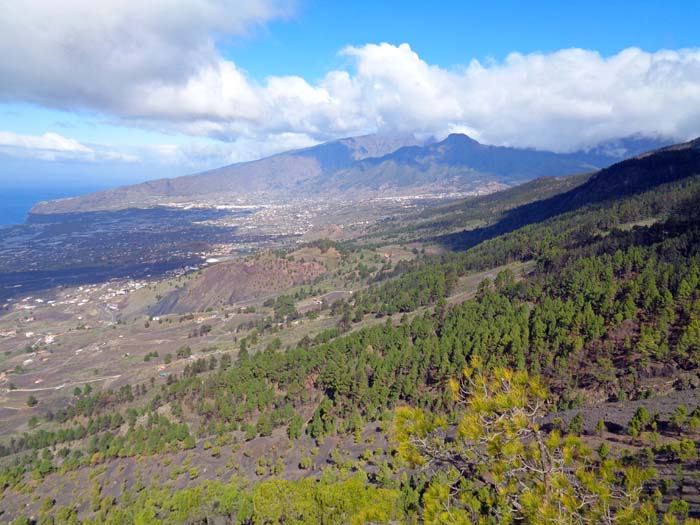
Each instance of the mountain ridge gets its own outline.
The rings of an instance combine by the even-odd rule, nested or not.
[[[530,224],[589,205],[596,204],[612,199],[619,199],[649,190],[661,185],[700,175],[700,137],[689,141],[661,148],[625,159],[593,174],[581,184],[561,193],[510,210],[496,223],[485,228],[445,236],[441,241],[455,248],[466,249],[492,237],[512,231],[526,224]]]
[[[307,148],[280,153],[261,159],[231,165],[181,177],[160,179],[77,197],[39,203],[32,208],[30,214],[48,214],[147,207],[166,204],[179,204],[195,202],[206,205],[255,204],[301,198],[340,198],[349,199],[379,194],[401,196],[429,193],[478,192],[495,186],[516,184],[544,176],[559,176],[598,170],[622,159],[597,151],[561,153],[482,144],[467,135],[453,133],[441,141],[419,141],[413,135],[399,136],[367,135],[336,140]],[[642,142],[645,148],[653,144],[664,147],[669,142],[662,139],[649,139]],[[633,139],[631,146],[639,149],[639,140]],[[618,144],[615,151],[629,151]]]
[[[395,521],[419,521],[428,513],[429,490],[453,475],[467,491],[472,470],[452,473],[440,464],[420,486],[404,472],[395,452],[403,421],[455,421],[428,431],[436,450],[460,461],[469,442],[451,439],[456,425],[470,417],[470,402],[456,403],[445,385],[470,365],[507,367],[483,385],[502,385],[509,376],[548,392],[544,411],[527,426],[579,444],[615,468],[653,468],[655,474],[637,490],[653,498],[661,513],[680,497],[699,518],[700,494],[696,477],[698,417],[700,370],[698,355],[700,224],[700,139],[636,156],[594,173],[536,180],[498,193],[452,202],[418,212],[423,217],[437,217],[487,242],[463,246],[468,250],[441,250],[430,229],[386,230],[397,224],[411,227],[411,207],[397,212],[395,223],[382,218],[365,236],[354,233],[249,254],[244,260],[214,262],[199,271],[142,282],[131,290],[125,282],[57,290],[50,301],[17,301],[4,319],[5,368],[14,383],[2,393],[10,406],[26,402],[27,408],[5,411],[7,424],[0,430],[0,502],[6,521],[60,523],[134,522],[146,506],[163,523],[189,523],[203,516],[224,523],[246,511],[246,523],[283,521],[275,496],[281,493],[305,523],[318,523],[332,491],[354,501],[367,501],[363,491],[381,488],[391,507],[406,510]],[[28,314],[53,341],[33,343],[38,360],[24,350]],[[597,479],[598,459],[586,453],[581,467]],[[503,456],[484,454],[484,472],[498,467]],[[625,470],[611,478],[628,491]],[[354,486],[339,485],[353,470],[358,478]],[[683,483],[679,491],[656,490],[672,483]],[[415,501],[410,507],[400,503],[407,493]],[[395,416],[390,431],[385,422],[392,412]],[[654,432],[660,445],[647,441]],[[580,517],[583,504],[571,514]]]

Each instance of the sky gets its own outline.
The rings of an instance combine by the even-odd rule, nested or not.
[[[98,187],[191,173],[339,138],[376,132],[441,138],[452,132],[463,132],[484,143],[563,151],[590,147],[602,141],[639,133],[684,140],[700,135],[700,1],[653,1],[463,1],[206,0],[61,0],[0,0],[0,185],[68,184]]]

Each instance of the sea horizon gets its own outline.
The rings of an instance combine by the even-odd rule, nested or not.
[[[0,193],[3,197],[3,204],[0,208],[0,226],[23,225],[30,210],[37,202],[72,197],[106,189],[104,185],[65,186],[46,186],[39,189],[34,185],[29,184],[25,186],[0,182]]]

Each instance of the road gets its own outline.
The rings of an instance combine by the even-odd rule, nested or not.
[[[14,389],[15,390],[4,389],[4,393],[19,392],[34,392],[47,391],[54,390],[54,391],[63,389],[67,386],[71,386],[83,384],[92,383],[112,379],[116,379],[121,377],[121,373],[116,375],[102,377],[89,380],[78,381],[72,382],[65,382],[57,386],[49,387]]]

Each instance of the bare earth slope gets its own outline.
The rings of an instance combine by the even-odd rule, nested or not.
[[[234,261],[217,264],[202,271],[201,275],[185,286],[174,291],[164,297],[151,309],[150,313],[154,315],[203,311],[210,307],[215,308],[251,300],[282,291],[296,285],[307,283],[327,270],[317,261],[300,262],[266,255],[261,257],[243,261]]]

